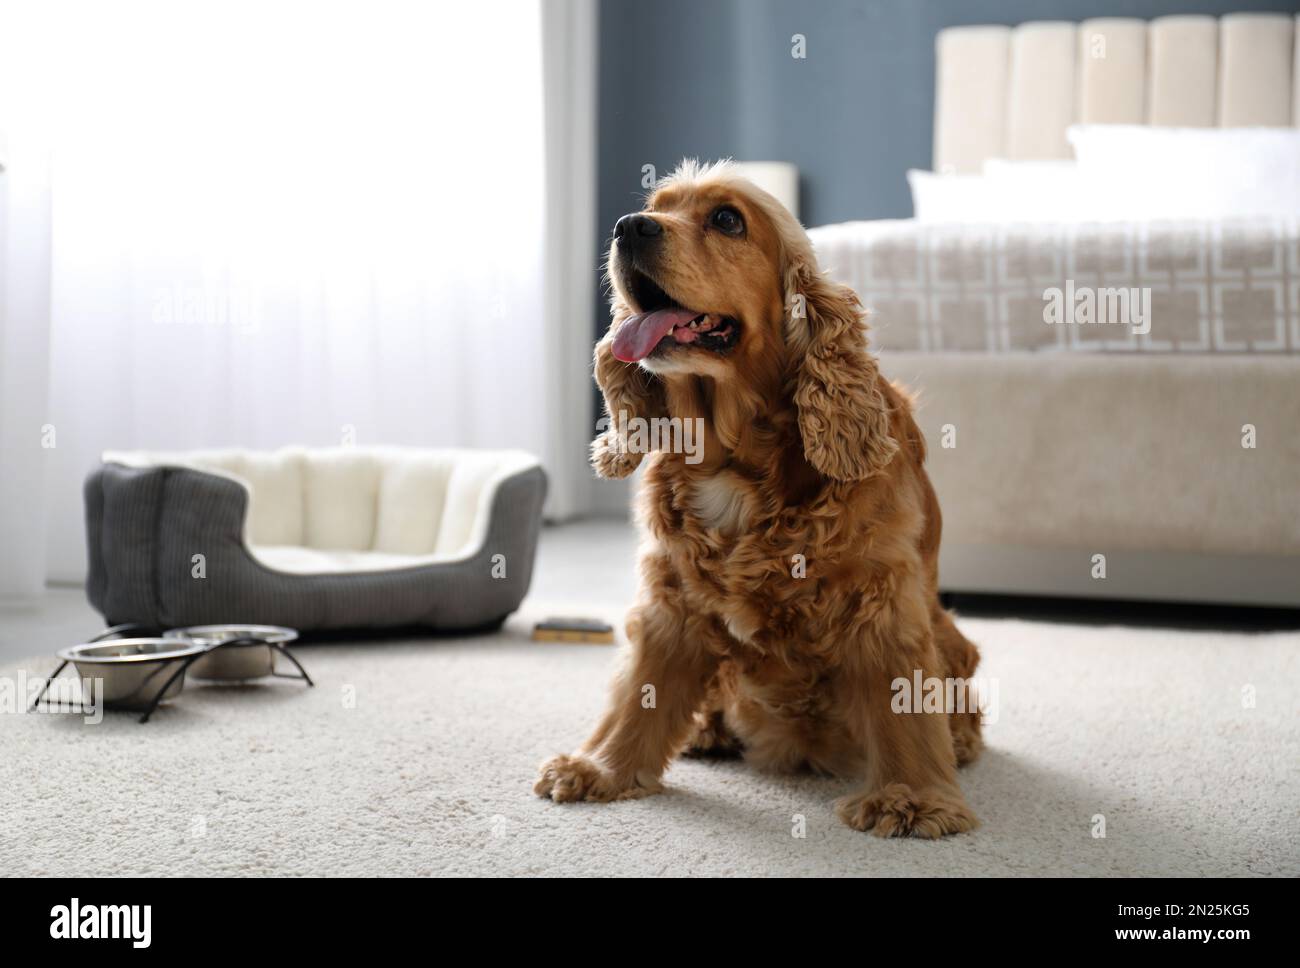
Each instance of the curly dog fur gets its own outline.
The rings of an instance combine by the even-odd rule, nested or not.
[[[592,448],[592,464],[602,477],[625,477],[645,461],[637,512],[643,535],[639,596],[627,619],[628,650],[603,720],[576,753],[544,762],[535,790],[557,801],[622,799],[658,792],[661,776],[675,755],[743,754],[748,761],[772,770],[808,769],[862,778],[862,790],[836,805],[845,824],[880,835],[935,837],[973,829],[978,824],[958,785],[956,767],[975,758],[981,748],[979,711],[897,712],[890,707],[893,681],[914,676],[970,679],[978,662],[978,651],[958,630],[937,597],[937,561],[942,518],[923,464],[927,450],[906,394],[882,378],[867,348],[865,316],[854,292],[823,277],[803,228],[776,200],[736,175],[731,166],[685,163],[655,189],[639,216],[644,240],[616,232],[608,266],[613,298],[612,326],[595,350],[595,376],[604,394],[609,423]],[[734,322],[740,339],[721,353],[674,331],[643,359],[625,363],[614,354],[620,326],[636,327],[647,278],[672,302],[721,327]],[[629,422],[656,417],[699,420],[705,445],[697,461],[665,449],[633,453],[626,444]]]

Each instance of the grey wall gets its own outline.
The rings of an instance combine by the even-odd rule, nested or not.
[[[1097,16],[1153,17],[1182,13],[1222,14],[1242,10],[1297,12],[1297,0],[1250,0],[1238,4],[1201,0],[784,0],[603,0],[600,6],[599,149],[601,239],[607,239],[615,217],[638,206],[642,164],[653,164],[662,175],[684,156],[794,161],[800,168],[802,219],[808,225],[863,218],[908,217],[912,211],[904,171],[931,166],[935,34],[945,26],[987,23],[1014,25],[1028,20],[1079,20]],[[790,37],[797,32],[807,36],[807,59],[792,59]]]

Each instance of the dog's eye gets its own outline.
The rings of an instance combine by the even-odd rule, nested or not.
[[[743,234],[745,228],[742,216],[736,209],[730,206],[721,206],[712,213],[711,220],[712,224],[721,231],[729,235],[736,236]]]

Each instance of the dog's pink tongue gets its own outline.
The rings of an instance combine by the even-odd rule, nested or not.
[[[613,347],[614,356],[622,362],[636,362],[648,356],[663,338],[668,335],[675,326],[688,324],[697,314],[684,309],[670,308],[631,316],[624,320],[615,336]]]

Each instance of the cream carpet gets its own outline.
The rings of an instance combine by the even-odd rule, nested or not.
[[[961,626],[985,651],[981,674],[998,677],[999,705],[983,759],[963,773],[964,788],[984,827],[973,834],[936,842],[883,841],[839,825],[830,803],[853,784],[833,780],[764,776],[737,762],[680,762],[671,769],[665,795],[610,805],[554,805],[531,795],[535,766],[543,757],[575,746],[598,712],[615,652],[609,647],[532,644],[526,634],[531,614],[521,615],[496,637],[305,646],[298,652],[319,685],[313,690],[287,680],[241,687],[195,685],[143,727],[127,714],[109,714],[94,727],[73,716],[0,715],[0,786],[4,799],[0,871],[17,875],[566,875],[1300,875],[1300,718],[1300,634],[1206,634],[964,618]],[[11,662],[0,675],[46,674],[51,661]],[[1093,837],[1097,815],[1105,817],[1105,838]],[[1245,687],[1254,687],[1254,708],[1242,704]]]

